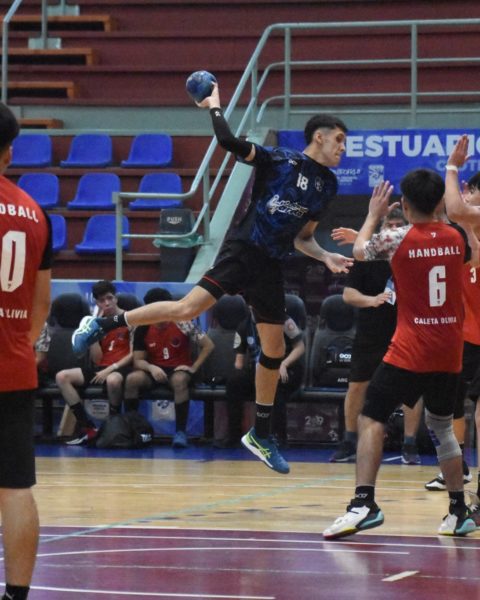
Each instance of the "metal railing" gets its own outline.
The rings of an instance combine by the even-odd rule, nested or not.
[[[9,26],[13,17],[22,3],[23,0],[14,0],[10,8],[7,12],[2,21],[2,70],[1,83],[2,87],[1,92],[1,100],[4,104],[8,103],[8,72],[9,32]],[[48,11],[47,0],[42,0],[41,11],[41,22],[40,47],[45,48],[47,47],[48,32]]]
[[[283,23],[273,24],[265,29],[243,73],[232,97],[224,113],[227,121],[238,105],[240,99],[250,83],[249,100],[238,125],[234,131],[235,135],[240,135],[247,127],[254,132],[264,118],[267,108],[275,102],[283,104],[282,128],[289,128],[291,114],[314,113],[317,107],[295,108],[291,104],[304,100],[334,101],[340,99],[360,100],[367,99],[371,100],[388,98],[394,101],[409,100],[407,108],[396,107],[385,110],[394,114],[409,113],[411,126],[415,126],[420,109],[419,99],[434,97],[455,98],[465,96],[480,96],[480,91],[455,91],[441,90],[433,92],[420,92],[418,84],[418,69],[420,65],[439,63],[450,64],[461,62],[480,63],[480,57],[435,57],[423,58],[419,56],[418,43],[419,30],[423,27],[431,28],[480,26],[480,19],[449,19],[445,20],[407,20],[317,23]],[[117,193],[112,197],[116,207],[117,234],[116,239],[116,280],[122,280],[122,238],[154,238],[160,240],[188,238],[197,233],[203,221],[203,243],[210,243],[209,229],[210,219],[210,202],[228,163],[229,153],[225,157],[210,188],[209,181],[210,163],[217,144],[213,137],[188,192],[174,195],[168,194]],[[335,30],[344,31],[350,29],[406,29],[410,36],[409,56],[401,58],[388,58],[356,60],[292,60],[292,35],[307,30],[330,31]],[[374,65],[410,65],[410,90],[403,92],[366,93],[362,92],[345,94],[326,93],[292,94],[292,71],[298,68],[313,67],[321,68],[343,65],[363,66]],[[203,181],[203,197],[202,208],[191,231],[182,235],[164,234],[122,234],[123,201],[138,198],[162,198],[173,197],[185,201],[195,194]],[[262,69],[258,66],[262,53],[269,40],[278,33],[283,33],[283,60],[271,63]],[[272,72],[279,69],[283,70],[283,94],[268,97],[259,105],[259,94],[265,87]],[[451,111],[450,107],[437,107],[428,111],[435,112]],[[355,108],[355,112],[375,112],[376,108]],[[335,108],[335,112],[340,113],[350,109]]]

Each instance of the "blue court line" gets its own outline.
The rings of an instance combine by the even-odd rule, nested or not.
[[[192,507],[159,513],[158,515],[148,516],[110,524],[88,528],[66,534],[55,536],[40,540],[40,543],[49,543],[99,532],[118,527],[123,527],[150,522],[163,520],[193,513],[211,510],[226,506],[232,506],[243,502],[267,497],[271,497],[293,491],[310,488],[337,481],[347,481],[352,479],[352,475],[348,476],[332,477],[311,481],[307,483],[298,484],[288,487],[274,488],[266,492],[261,492],[223,500],[216,502],[196,505]]]

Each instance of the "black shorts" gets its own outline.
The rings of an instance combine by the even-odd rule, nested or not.
[[[349,381],[354,382],[363,382],[370,381],[377,367],[380,365],[388,347],[388,344],[380,347],[368,347],[354,344],[352,350],[351,363],[349,377]]]
[[[106,366],[90,366],[86,367],[81,367],[83,377],[84,379],[84,383],[82,387],[85,388],[91,385],[91,381],[99,371],[103,370]],[[129,372],[130,373],[132,369],[131,365],[127,365],[129,366],[122,367],[116,371],[122,375],[124,379],[125,379]],[[104,387],[106,388],[105,382]]]
[[[375,372],[366,392],[366,399],[362,414],[382,423],[386,423],[390,415],[399,405],[404,404],[412,408],[422,395],[425,408],[435,415],[442,416],[452,415],[458,382],[459,374],[442,372],[418,373],[410,371],[382,362]]]
[[[480,385],[478,369],[480,364],[480,346],[472,344],[464,341],[462,363],[462,371],[458,383],[454,409],[454,419],[462,418],[465,413],[465,399],[467,395],[473,400],[476,401],[480,392]]]
[[[160,367],[166,374],[168,379],[168,383],[164,383],[156,381],[150,372],[144,372],[147,376],[151,383],[151,387],[149,389],[159,386],[165,385],[165,386],[169,387],[169,383],[171,378],[175,371],[175,367],[168,367]],[[189,385],[193,384],[193,374],[191,372],[184,370],[181,371],[185,373],[189,376]]]
[[[243,294],[248,304],[252,306],[256,322],[261,323],[283,324],[285,320],[285,307],[283,277],[280,261],[267,256],[256,247],[241,241],[226,241],[223,246],[213,268],[206,272],[198,284],[218,299],[225,293],[233,295],[239,293]]]
[[[32,487],[36,483],[35,470],[34,430],[35,395],[34,389],[25,391],[0,392],[0,488],[23,489]]]

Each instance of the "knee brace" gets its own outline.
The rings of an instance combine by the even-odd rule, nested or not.
[[[436,450],[438,460],[441,461],[456,457],[461,455],[461,450],[453,431],[452,416],[443,416],[435,415],[425,409],[425,422],[431,438]]]
[[[264,351],[261,351],[259,359],[259,364],[260,364],[267,369],[274,370],[278,370],[280,367],[283,358],[274,358],[266,356],[263,352]]]

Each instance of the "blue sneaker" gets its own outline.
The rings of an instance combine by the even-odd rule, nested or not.
[[[105,333],[99,324],[97,318],[90,316],[84,316],[81,321],[78,328],[74,332],[72,336],[72,344],[73,352],[79,357],[84,355],[87,351],[89,346],[96,342],[103,337]]]
[[[288,474],[290,470],[289,465],[279,452],[277,446],[273,440],[269,438],[259,438],[256,434],[254,428],[251,428],[241,439],[242,444],[251,452],[266,464],[270,468],[282,474]]]
[[[188,446],[188,441],[185,432],[181,431],[177,431],[174,436],[172,442],[172,447],[175,448],[187,448]]]

